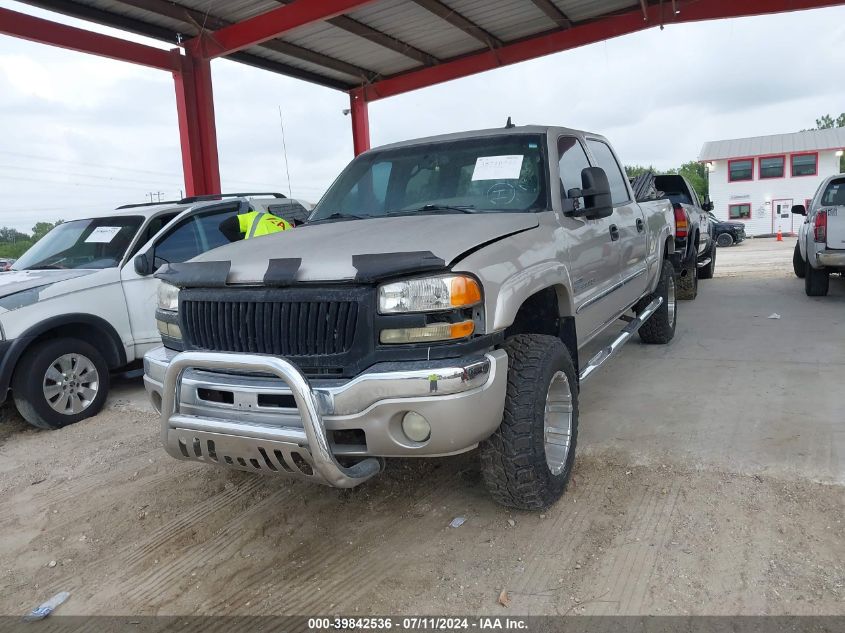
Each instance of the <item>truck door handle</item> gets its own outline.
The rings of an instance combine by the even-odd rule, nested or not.
[[[644,222],[641,218],[637,218],[636,221],[636,228],[638,233],[642,233],[644,230]]]
[[[612,241],[616,241],[619,239],[620,235],[618,227],[614,224],[609,227],[610,236]]]

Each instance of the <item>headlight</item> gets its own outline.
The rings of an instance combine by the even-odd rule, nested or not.
[[[158,287],[158,308],[162,310],[172,311],[174,312],[178,310],[178,300],[179,288],[170,284],[163,282],[161,282]]]
[[[473,334],[475,328],[474,321],[469,320],[456,323],[437,323],[415,328],[387,329],[381,331],[379,341],[383,344],[400,344],[419,343],[455,340],[465,338]]]
[[[462,275],[450,275],[408,280],[381,285],[379,289],[379,313],[386,314],[428,312],[470,307],[481,302],[481,288],[474,278]]]

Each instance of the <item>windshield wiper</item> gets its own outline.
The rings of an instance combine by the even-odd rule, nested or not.
[[[369,218],[374,216],[365,215],[345,214],[347,213],[334,212],[327,216],[308,221],[307,224],[311,224],[328,220],[359,220]]]
[[[475,205],[453,205],[427,204],[415,209],[406,209],[388,213],[385,215],[399,215],[419,213],[442,212],[453,212],[470,214],[475,213]]]
[[[65,269],[65,267],[60,266],[52,264],[41,265],[31,266],[25,269],[28,270],[58,270]]]

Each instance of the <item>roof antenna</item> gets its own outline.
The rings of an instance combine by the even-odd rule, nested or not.
[[[511,116],[509,116],[506,123],[505,128],[506,129],[514,128],[516,126],[515,125],[512,121]]]
[[[284,127],[282,113],[281,105],[278,106],[279,113],[281,130],[283,147],[283,151],[285,163],[285,167],[287,175],[287,179],[289,192],[289,198],[293,199],[292,198],[292,192],[290,176],[288,159],[286,151],[286,144]]]

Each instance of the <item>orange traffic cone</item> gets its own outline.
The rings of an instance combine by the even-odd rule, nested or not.
[[[777,234],[777,236],[776,241],[781,242],[783,241],[782,232],[780,228],[779,227]]]

